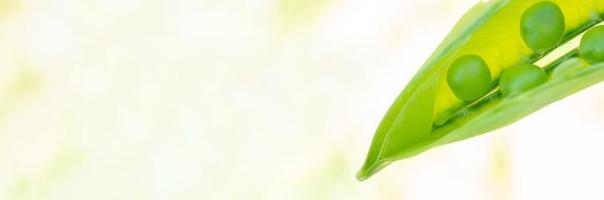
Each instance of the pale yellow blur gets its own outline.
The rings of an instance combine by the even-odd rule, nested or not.
[[[604,86],[600,85],[547,108],[513,126],[474,139],[433,150],[414,158],[393,165],[366,182],[357,182],[354,175],[363,161],[375,128],[391,102],[461,15],[477,1],[455,0],[183,0],[0,0],[0,200],[193,200],[220,199],[297,200],[368,199],[395,200],[458,199],[462,200],[555,199],[602,199],[604,122]]]

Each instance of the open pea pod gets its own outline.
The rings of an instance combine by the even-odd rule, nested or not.
[[[494,80],[498,79],[504,70],[523,63],[536,63],[555,48],[541,50],[529,47],[521,32],[521,19],[526,10],[544,0],[492,0],[479,3],[466,13],[443,41],[397,98],[386,114],[376,131],[364,164],[356,177],[360,180],[365,180],[392,162],[413,156],[435,147],[473,137],[508,125],[554,102],[604,80],[604,64],[586,65],[574,50],[556,60],[546,67],[548,80],[535,88],[517,95],[507,96],[501,94],[495,81],[490,92],[479,99],[469,102],[458,99],[447,84],[447,70],[456,59],[466,55],[477,55],[487,64]],[[556,46],[563,44],[603,21],[604,7],[604,0],[553,0],[548,2],[558,5],[564,15],[565,27],[561,41]]]

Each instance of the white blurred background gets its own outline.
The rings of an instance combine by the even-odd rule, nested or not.
[[[461,15],[478,1],[470,0],[200,0],[0,0],[0,199],[17,200],[126,200],[270,199],[280,200],[363,199],[399,200],[456,199],[464,200],[551,199],[603,199],[604,171],[604,85],[598,85],[542,110],[514,125],[480,137],[433,150],[414,158],[396,163],[365,182],[357,182],[354,175],[363,162],[376,127],[392,101]]]

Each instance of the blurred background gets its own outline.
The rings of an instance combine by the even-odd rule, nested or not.
[[[435,149],[416,157],[392,165],[365,182],[358,182],[354,176],[364,160],[375,129],[389,105],[457,20],[477,0],[148,0],[0,0],[0,199],[15,200],[154,200],[243,199],[296,200],[347,199],[415,200],[444,199],[480,200],[535,199],[603,199],[604,171],[604,85],[600,84],[548,107],[514,125],[477,138]]]

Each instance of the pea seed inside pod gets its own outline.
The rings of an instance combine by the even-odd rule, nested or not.
[[[461,57],[454,61],[448,70],[447,75],[447,81],[450,88],[457,97],[462,100],[469,101],[477,99],[483,96],[490,88],[490,84],[492,80],[491,72],[486,63],[480,56],[474,55],[467,55]]]
[[[604,62],[604,26],[601,25],[591,29],[585,33],[581,41],[579,48],[579,53],[581,57],[591,64],[595,64],[597,63]]]
[[[564,36],[565,28],[565,20],[563,12],[558,5],[550,1],[542,1],[528,8],[522,15],[520,25],[522,37],[527,46],[537,52],[542,52],[552,48],[558,44]]]
[[[508,96],[513,95],[520,93],[525,92],[547,81],[547,75],[544,70],[539,67],[535,65],[529,64],[522,64],[506,69],[501,76],[499,83],[501,92],[504,96]]]

